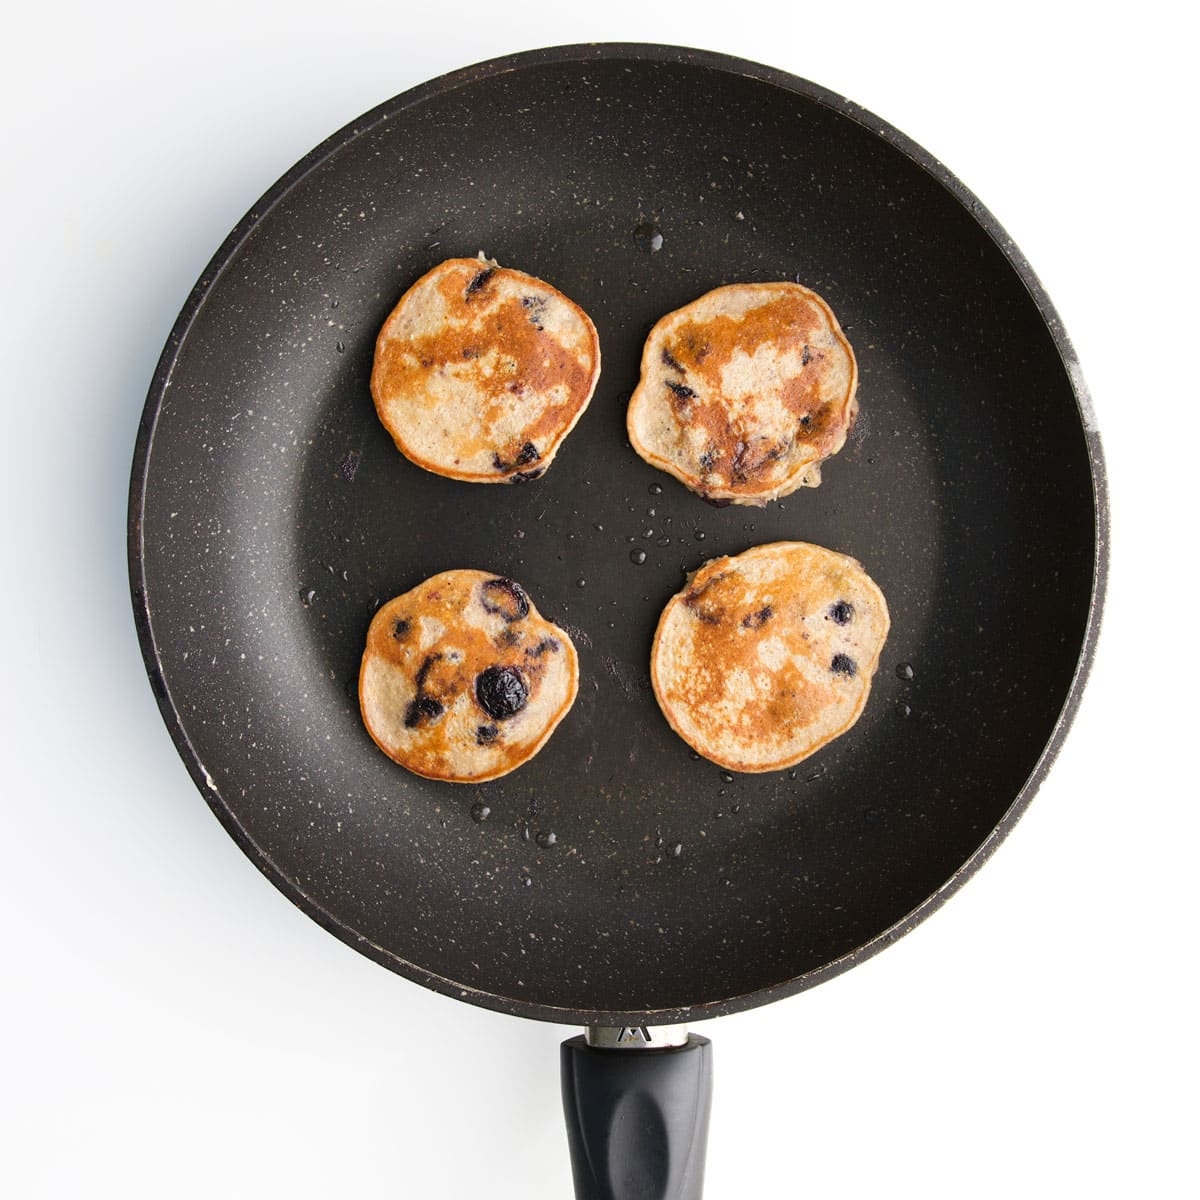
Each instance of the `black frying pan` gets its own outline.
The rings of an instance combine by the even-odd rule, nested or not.
[[[326,141],[275,185],[229,236],[189,298],[160,361],[145,408],[133,467],[129,547],[135,614],[151,682],[173,739],[206,800],[251,859],[296,904],[351,946],[410,979],[464,1000],[522,1016],[629,1031],[744,1010],[805,989],[879,951],[927,915],[984,860],[1023,810],[1065,732],[1091,655],[1104,577],[1106,523],[1102,458],[1069,342],[1028,264],[975,198],[915,144],[849,102],[779,71],[712,54],[664,47],[603,45],[536,51],[456,72],[391,100]],[[666,726],[647,683],[649,642],[661,607],[702,560],[780,538],[812,541],[858,557],[887,594],[894,624],[866,712],[853,730],[792,771],[735,777],[696,757]],[[646,332],[657,317],[721,283],[794,278],[818,290],[837,312],[859,356],[861,419],[821,486],[764,509],[712,508],[636,457],[625,442],[624,411]],[[440,259],[483,251],[557,285],[590,313],[600,331],[604,368],[593,403],[544,479],[513,488],[459,484],[422,472],[400,457],[375,417],[367,387],[376,330],[403,290]],[[579,702],[539,756],[510,777],[474,788],[425,782],[387,761],[362,729],[353,688],[367,624],[376,605],[435,572],[475,566],[518,578],[581,649]],[[625,1192],[579,1181],[580,1195],[697,1195],[698,1177],[670,1168],[663,1191]],[[592,1052],[587,1061],[619,1065],[684,1062],[683,1051]],[[619,1080],[610,1096],[619,1129],[655,1126],[649,1109],[630,1122]],[[613,1161],[643,1153],[612,1142]]]

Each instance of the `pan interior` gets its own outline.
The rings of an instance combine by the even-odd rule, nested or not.
[[[209,799],[262,868],[337,934],[400,972],[491,1005],[541,1016],[736,1008],[803,981],[888,930],[947,882],[1005,816],[1045,748],[1070,688],[1085,633],[1096,547],[1089,455],[1069,379],[1046,324],[1012,263],[966,207],[910,155],[818,97],[708,65],[623,59],[531,62],[398,102],[320,156],[244,233],[191,318],[162,392],[144,474],[143,583],[153,649]],[[704,559],[780,538],[812,541],[858,557],[887,595],[894,624],[866,712],[852,731],[792,771],[734,777],[693,755],[660,716],[647,680],[650,639],[661,607]],[[657,317],[722,283],[796,279],[821,292],[838,315],[859,357],[861,417],[847,448],[826,466],[824,483],[762,510],[710,507],[631,453],[622,424],[644,337]],[[398,455],[375,417],[367,386],[377,328],[405,288],[442,258],[482,252],[553,283],[586,308],[599,329],[605,365],[593,403],[544,479],[513,488],[458,484],[420,471]],[[514,576],[577,641],[583,677],[577,706],[536,760],[507,778],[476,788],[424,782],[384,759],[363,731],[353,689],[367,625],[375,606],[435,572],[462,566]]]

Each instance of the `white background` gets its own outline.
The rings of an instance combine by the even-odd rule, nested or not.
[[[562,3],[214,3],[183,7],[116,2],[25,7],[4,19],[0,398],[9,465],[0,478],[3,654],[0,1005],[0,1192],[15,1197],[426,1197],[559,1200],[571,1194],[557,1083],[557,1041],[575,1031],[503,1017],[431,994],[359,957],[302,916],[250,866],[204,806],[170,745],[143,674],[128,605],[124,537],[127,473],[145,389],[175,314],[213,250],[258,195],[309,148],[364,110],[428,77],[505,52],[585,39],[678,42],[729,52],[799,73],[859,102],[922,143],[980,196],[1024,251],[1061,312],[1090,382],[1108,456],[1113,508],[1113,571],[1098,660],[1073,732],[1032,808],[982,873],[932,919],[883,955],[811,993],[703,1028],[715,1041],[718,1076],[709,1163],[709,1200],[796,1195],[820,1197],[1196,1196],[1196,730],[1196,247],[1194,38],[1170,15],[1184,6],[885,3],[767,6],[606,0],[577,18]]]

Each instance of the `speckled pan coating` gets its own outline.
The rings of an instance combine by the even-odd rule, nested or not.
[[[300,907],[349,944],[406,977],[483,1006],[564,1023],[662,1023],[741,1010],[806,988],[880,950],[937,907],[987,857],[1024,808],[1066,732],[1094,646],[1108,553],[1102,456],[1077,360],[1030,266],[977,200],[915,144],[854,104],[780,72],[707,52],[609,44],[538,51],[455,72],[386,103],[331,138],[287,174],[233,231],[184,305],[150,389],[134,456],[129,533],[134,611],[151,682],[170,732],[202,794],[251,859]],[[791,772],[733,778],[693,755],[660,717],[645,670],[656,619],[700,561],[772,540],[816,541],[868,563],[891,608],[892,628],[866,713],[852,730]],[[662,314],[725,282],[798,278],[831,303],[857,352],[863,417],[824,483],[757,512],[710,508],[637,458],[625,443],[624,416],[647,331]],[[368,386],[375,336],[397,295],[438,261],[481,249],[559,286],[596,321],[607,364],[592,403],[545,478],[521,487],[479,488],[427,474],[398,456],[374,413]],[[476,561],[532,585],[543,613],[568,629],[580,652],[581,689],[570,719],[521,772],[475,789],[430,782],[400,772],[372,744],[360,721],[354,685],[365,633],[376,605],[442,569]]]

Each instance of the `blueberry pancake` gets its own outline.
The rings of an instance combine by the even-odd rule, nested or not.
[[[885,597],[855,559],[808,543],[780,542],[755,547],[737,556],[712,560],[689,577],[686,588],[669,601],[660,619],[651,653],[651,676],[656,697],[671,727],[701,755],[734,771],[763,772],[792,766],[849,729],[863,710],[890,625]]]
[[[402,453],[421,468],[458,480],[483,483],[522,482],[542,475],[590,401],[601,368],[597,330],[580,307],[545,282],[482,259],[462,258],[445,261],[418,280],[403,296],[384,324],[377,339],[370,387],[378,415]]]
[[[572,706],[578,687],[578,658],[569,636],[540,615],[523,587],[511,580],[474,569],[442,572],[380,607],[370,625],[359,678],[360,707],[367,731],[386,755],[420,776],[454,782],[482,782],[508,773],[534,757]]]
[[[857,367],[853,351],[830,307],[817,294],[798,284],[782,282],[722,286],[657,321],[644,346],[639,383],[631,398],[627,416],[628,435],[636,453],[709,501],[761,506],[803,487],[820,484],[820,464],[841,449],[857,415]]]

